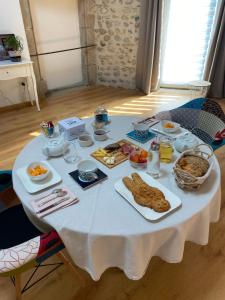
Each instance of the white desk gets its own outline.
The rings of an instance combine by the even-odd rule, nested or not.
[[[31,61],[11,62],[10,60],[6,60],[4,61],[0,61],[0,80],[9,80],[21,77],[23,77],[27,78],[28,85],[28,89],[29,91],[29,86],[32,86],[34,92],[36,104],[38,111],[40,111],[40,109],[37,91],[36,80],[33,69],[33,62]],[[30,101],[33,106],[33,99],[31,97]]]

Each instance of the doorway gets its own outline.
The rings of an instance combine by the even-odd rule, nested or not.
[[[48,90],[50,91],[74,86],[82,84],[82,62],[80,44],[80,34],[78,8],[78,0],[29,0],[30,7],[36,44],[37,53],[40,67],[41,77],[46,81]]]

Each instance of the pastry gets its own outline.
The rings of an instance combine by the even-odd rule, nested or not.
[[[186,155],[179,160],[178,165],[181,169],[187,172],[196,177],[201,177],[205,175],[209,167],[209,164],[207,160],[201,157],[192,155]]]
[[[147,207],[152,209],[157,212],[164,212],[170,209],[170,203],[166,200],[164,195],[159,189],[152,187],[145,183],[142,179],[137,173],[133,173],[132,175],[132,179],[128,177],[123,177],[123,182],[125,185],[131,192],[134,198],[134,199],[139,205]]]
[[[142,196],[138,186],[135,185],[132,179],[128,177],[124,177],[123,180],[123,182],[128,189],[129,190],[130,190],[134,198],[134,199],[139,205],[144,206],[151,208],[152,208],[151,201],[151,199],[148,199],[150,198],[143,195]]]

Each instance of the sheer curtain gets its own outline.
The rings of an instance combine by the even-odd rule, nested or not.
[[[166,0],[163,20],[161,72],[160,81],[161,86],[167,86],[177,88],[187,87],[190,81],[203,79],[203,72],[209,47],[215,16],[216,8],[218,0]]]
[[[140,27],[140,31],[138,51],[137,59],[136,80],[136,86],[145,93],[148,94],[153,91],[157,89],[159,82],[159,69],[160,55],[161,35],[163,8],[164,0],[141,0],[141,10]]]

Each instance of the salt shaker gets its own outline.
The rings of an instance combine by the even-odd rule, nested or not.
[[[147,173],[154,178],[158,178],[159,177],[160,169],[160,159],[159,150],[160,144],[155,141],[153,141],[150,146],[150,148],[148,152],[148,160],[147,169]]]

